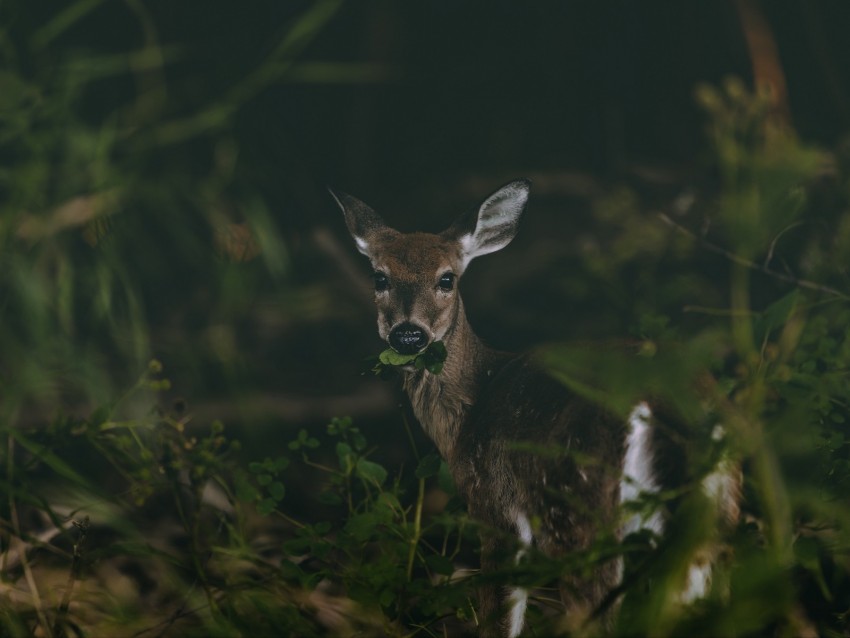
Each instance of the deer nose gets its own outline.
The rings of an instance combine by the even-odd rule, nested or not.
[[[401,354],[413,354],[422,350],[428,344],[428,338],[422,328],[410,323],[403,323],[394,328],[389,335],[388,341],[391,347]]]

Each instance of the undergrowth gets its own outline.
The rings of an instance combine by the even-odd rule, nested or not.
[[[369,444],[350,418],[333,419],[321,435],[302,431],[273,457],[244,463],[238,460],[240,445],[225,436],[225,427],[217,420],[204,429],[189,423],[189,419],[154,409],[140,418],[122,419],[120,402],[80,419],[60,419],[43,429],[2,428],[8,442],[4,476],[3,529],[3,582],[7,601],[2,610],[3,635],[198,635],[405,635],[417,628],[425,635],[438,635],[437,624],[445,617],[472,619],[473,612],[468,579],[459,578],[455,560],[470,544],[472,526],[457,503],[439,515],[422,519],[427,484],[452,490],[443,465],[434,453],[422,457],[409,475],[393,475],[369,457]],[[292,473],[316,475],[315,497],[326,517],[299,521],[286,512],[287,479]],[[168,386],[155,360],[124,401]],[[116,569],[135,584],[124,593],[113,580]],[[174,528],[167,532],[146,530],[149,517]],[[151,587],[154,600],[146,600],[143,584]],[[59,590],[49,583],[68,579]]]
[[[383,440],[368,440],[364,424],[336,417],[321,432],[305,429],[279,437],[263,458],[248,458],[223,422],[201,419],[162,398],[170,385],[156,359],[135,384],[133,379],[155,352],[165,352],[209,396],[230,382],[260,383],[258,332],[302,327],[336,312],[335,297],[320,286],[300,289],[283,235],[254,176],[259,167],[241,163],[235,122],[243,104],[288,74],[322,83],[333,65],[298,66],[299,57],[342,4],[325,0],[295,12],[261,62],[224,92],[206,75],[203,100],[166,77],[183,53],[158,41],[155,22],[143,2],[118,3],[144,38],[133,51],[88,50],[82,25],[100,3],[81,0],[58,12],[28,13],[23,3],[0,8],[21,29],[0,31],[0,160],[0,439],[0,636],[456,636],[475,631],[478,525],[467,516],[436,453],[411,447],[405,468],[381,464]],[[628,317],[633,339],[626,344],[555,344],[539,349],[539,357],[565,384],[621,415],[647,394],[663,400],[682,417],[688,449],[684,490],[644,498],[632,508],[669,513],[671,534],[601,538],[584,553],[550,558],[530,549],[515,563],[516,539],[504,538],[505,568],[486,577],[532,590],[528,635],[598,634],[603,608],[578,621],[561,615],[555,583],[622,556],[626,566],[623,588],[605,606],[620,609],[615,635],[841,636],[850,631],[850,504],[850,338],[850,165],[846,149],[827,151],[806,146],[772,110],[771,99],[730,80],[722,88],[700,87],[697,98],[707,114],[709,149],[702,193],[685,193],[665,210],[648,210],[637,193],[623,185],[593,197],[590,228],[566,257],[553,258],[546,276],[563,290],[583,290],[610,315]],[[721,462],[742,465],[745,505],[739,524],[719,537],[694,488]],[[686,608],[675,599],[688,564],[708,540],[724,545],[708,598]],[[337,68],[332,77],[375,77],[366,66]],[[340,360],[330,345],[315,361],[326,369]],[[307,513],[291,506],[296,494],[311,504]],[[292,245],[303,240],[303,226],[294,225]],[[256,304],[263,285],[275,290]]]

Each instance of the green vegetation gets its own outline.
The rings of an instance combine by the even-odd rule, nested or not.
[[[289,191],[274,191],[282,169],[247,144],[272,134],[248,135],[262,93],[289,82],[322,86],[379,81],[386,71],[375,65],[305,61],[311,46],[344,5],[323,0],[286,14],[270,46],[237,52],[251,63],[228,66],[229,51],[209,64],[210,42],[160,38],[164,26],[144,3],[79,0],[61,10],[0,4],[0,483],[0,636],[442,636],[474,631],[478,528],[455,496],[445,466],[400,414],[389,417],[404,442],[401,452],[365,418],[331,418],[324,428],[297,419],[269,418],[253,431],[239,416],[195,413],[194,403],[224,396],[214,407],[253,402],[260,390],[285,382],[317,393],[330,367],[344,369],[343,384],[355,386],[356,340],[366,341],[359,319],[367,312],[332,283],[333,248],[321,254],[303,220],[323,205],[304,189],[300,149],[275,138]],[[776,116],[771,99],[729,79],[722,87],[700,86],[694,96],[704,110],[709,144],[696,195],[661,205],[633,185],[618,182],[589,193],[579,231],[557,233],[557,251],[536,251],[494,285],[529,334],[564,335],[564,315],[576,333],[618,338],[630,329],[631,341],[558,342],[538,348],[538,356],[562,382],[623,415],[641,396],[659,397],[682,417],[689,446],[687,488],[637,503],[636,507],[670,509],[670,538],[602,538],[587,552],[552,559],[531,551],[490,578],[534,588],[528,635],[594,634],[596,618],[578,627],[558,615],[554,581],[625,555],[625,596],[615,633],[624,635],[841,636],[850,628],[850,296],[850,161],[846,148],[820,149],[803,142]],[[718,531],[696,488],[718,462],[742,463],[745,508],[737,528]],[[687,609],[675,603],[684,570],[709,540],[725,546],[710,597]],[[447,353],[439,341],[418,357],[381,353],[378,366],[416,365],[438,374]],[[268,347],[282,333],[291,349]],[[719,423],[727,433],[723,443],[712,436]]]
[[[426,349],[419,353],[409,354],[400,354],[391,348],[386,349],[381,352],[372,370],[376,374],[381,375],[386,369],[411,364],[418,370],[426,369],[433,374],[439,374],[442,370],[447,354],[446,347],[442,341],[434,341]]]
[[[739,527],[728,539],[731,559],[709,599],[687,611],[675,604],[677,579],[715,527],[704,502],[677,494],[661,495],[661,507],[676,506],[671,526],[679,536],[662,542],[635,581],[652,581],[640,604],[626,607],[631,628],[643,635],[840,635],[846,632],[850,577],[847,559],[847,506],[842,495],[847,477],[850,340],[847,329],[850,313],[847,294],[825,283],[840,273],[846,264],[847,174],[834,175],[833,157],[801,144],[789,130],[772,121],[770,97],[749,94],[738,81],[729,81],[721,91],[704,85],[696,94],[708,113],[719,183],[717,196],[698,205],[715,226],[710,235],[722,238],[722,245],[685,229],[666,212],[659,215],[685,245],[685,264],[694,250],[719,253],[728,264],[728,292],[715,296],[716,283],[709,284],[697,269],[687,274],[691,286],[700,287],[704,299],[729,299],[729,306],[689,305],[685,309],[700,320],[678,327],[667,316],[646,315],[634,331],[639,338],[629,350],[556,344],[540,353],[565,384],[624,413],[642,396],[652,396],[675,408],[690,425],[685,434],[693,449],[686,462],[694,486],[719,462],[740,461],[745,471],[745,507]],[[827,170],[836,180],[828,185],[844,204],[836,211],[819,207],[816,183]],[[776,265],[776,247],[803,225],[821,225],[795,237],[794,253],[803,261]],[[713,434],[722,423],[728,443],[720,450]],[[812,279],[790,274],[808,270]]]
[[[27,636],[38,626],[51,635],[272,635],[318,635],[328,631],[345,635],[357,630],[373,635],[405,633],[404,627],[433,623],[441,614],[470,609],[467,590],[448,581],[465,535],[466,518],[456,505],[439,518],[422,522],[425,481],[446,481],[439,459],[431,453],[415,467],[413,505],[402,481],[370,458],[366,439],[350,419],[333,419],[321,441],[302,430],[284,449],[288,453],[244,465],[235,459],[239,446],[225,437],[223,424],[215,421],[205,433],[188,434],[185,418],[153,412],[140,419],[116,420],[119,404],[82,420],[61,420],[33,432],[4,429],[14,455],[6,459],[9,520],[4,533],[14,541],[6,553],[4,577],[11,591],[18,580],[31,581],[39,597],[10,596],[3,610],[3,635]],[[290,476],[312,474],[322,488],[314,495],[326,518],[298,521],[287,513],[286,494]],[[121,566],[136,563],[152,579],[150,595],[127,589]],[[20,521],[36,512],[56,527],[46,539],[23,532]],[[155,361],[130,394],[164,386],[159,363]],[[148,530],[148,516],[169,518],[179,527],[166,533]],[[64,596],[76,604],[59,603],[47,582],[68,578]],[[120,491],[94,481],[93,474],[117,473]],[[91,459],[82,472],[72,466],[74,459]]]

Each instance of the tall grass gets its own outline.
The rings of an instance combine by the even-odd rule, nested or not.
[[[339,2],[315,2],[294,17],[253,71],[199,104],[171,97],[165,77],[186,51],[162,43],[142,2],[124,3],[143,38],[136,49],[107,53],[73,48],[75,29],[105,9],[105,3],[80,0],[26,30],[0,32],[0,139],[2,211],[0,222],[0,450],[0,635],[398,635],[457,635],[476,625],[476,523],[467,517],[437,456],[411,447],[409,466],[392,470],[380,462],[381,441],[368,441],[363,425],[335,418],[321,434],[304,429],[262,458],[248,459],[224,423],[193,421],[190,411],[164,400],[170,388],[156,352],[199,370],[199,385],[238,375],[242,353],[237,325],[259,279],[295,291],[289,250],[263,193],[240,173],[238,138],[231,127],[235,114],[264,87],[292,75],[332,81],[341,69],[298,64],[299,55],[336,12]],[[690,208],[646,212],[636,195],[624,187],[594,201],[594,223],[612,230],[604,250],[580,253],[578,274],[611,291],[644,285],[649,293],[629,306],[635,340],[623,348],[554,343],[539,354],[557,377],[623,415],[637,398],[651,394],[674,406],[687,423],[689,486],[696,486],[719,460],[744,466],[746,506],[739,526],[719,539],[728,548],[709,598],[685,608],[674,600],[683,570],[705,542],[717,540],[704,503],[687,491],[646,500],[641,506],[671,510],[670,538],[601,539],[589,552],[554,559],[533,553],[489,577],[535,588],[530,632],[593,634],[599,625],[572,626],[559,614],[553,582],[624,553],[629,566],[617,633],[665,635],[845,635],[850,604],[846,490],[850,477],[847,274],[850,251],[850,178],[845,157],[809,147],[771,117],[771,101],[730,81],[722,89],[700,87],[712,152],[705,171],[708,187]],[[300,489],[313,505],[306,514],[291,505]],[[711,437],[718,423],[728,432],[724,446]],[[91,107],[106,85],[113,97]]]

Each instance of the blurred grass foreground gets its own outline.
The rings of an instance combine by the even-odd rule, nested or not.
[[[455,497],[446,468],[380,382],[366,382],[355,374],[375,329],[355,268],[333,232],[303,220],[327,204],[299,170],[299,148],[281,145],[288,176],[280,179],[250,148],[253,101],[271,86],[382,83],[393,73],[381,64],[305,61],[304,53],[345,5],[325,0],[274,10],[275,46],[203,57],[220,43],[184,26],[193,16],[139,1],[78,0],[58,9],[12,2],[0,6],[0,482],[0,636],[433,636],[474,634],[477,526]],[[693,96],[704,115],[707,154],[697,177],[671,197],[650,197],[628,180],[583,189],[574,221],[560,214],[566,204],[545,189],[530,215],[554,221],[563,237],[526,236],[513,257],[523,268],[492,265],[504,285],[506,326],[538,329],[552,342],[536,350],[558,379],[620,413],[647,394],[667,400],[686,421],[688,486],[697,486],[719,457],[743,465],[745,477],[745,510],[738,527],[720,540],[727,549],[709,596],[690,608],[676,604],[680,577],[713,529],[687,488],[640,504],[672,513],[671,538],[602,539],[587,553],[555,559],[529,554],[494,577],[534,589],[528,635],[595,635],[603,631],[592,618],[580,626],[559,614],[553,582],[623,554],[628,566],[616,635],[701,636],[842,636],[850,633],[850,376],[850,295],[850,158],[847,148],[819,149],[798,139],[773,96],[731,78],[720,85],[700,85]],[[719,422],[729,434],[722,448],[711,437]],[[287,196],[269,186],[285,180]],[[91,26],[109,24],[94,39]]]

